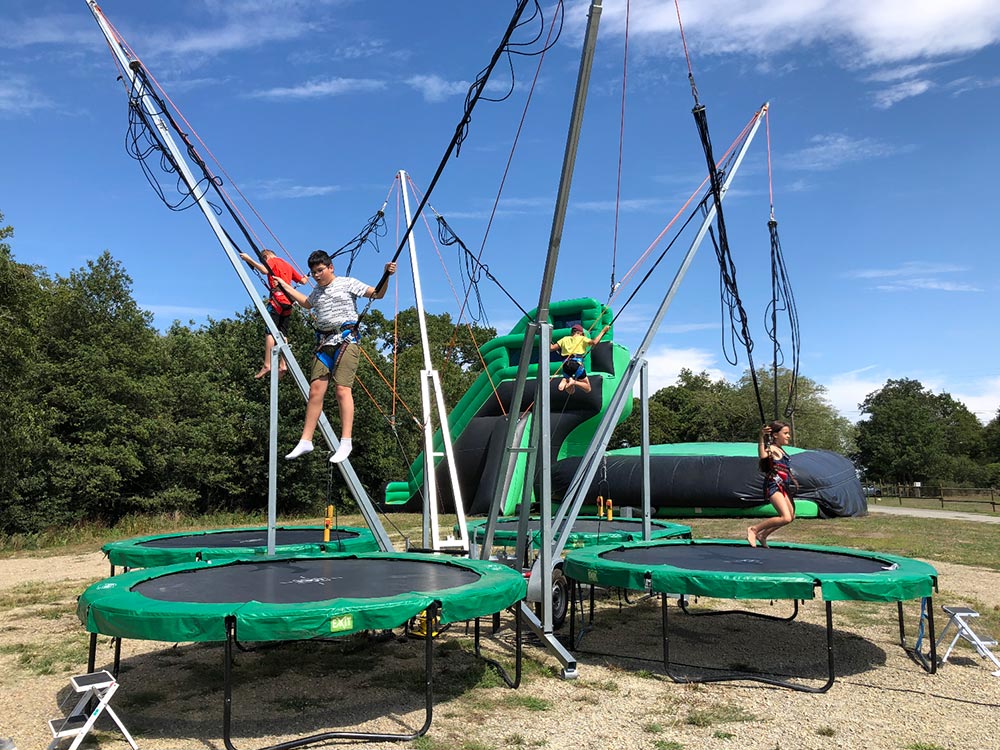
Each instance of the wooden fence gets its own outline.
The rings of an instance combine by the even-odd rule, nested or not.
[[[939,502],[942,509],[949,503],[964,504],[972,503],[990,506],[992,512],[996,513],[998,504],[1000,504],[1000,491],[996,488],[982,488],[950,487],[932,483],[923,483],[919,486],[903,484],[882,484],[866,485],[864,488],[870,502],[876,503],[889,499],[897,499],[901,506],[904,499],[912,499]]]

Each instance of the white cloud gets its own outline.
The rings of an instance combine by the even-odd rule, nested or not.
[[[707,372],[713,380],[724,379],[727,374],[717,367],[717,356],[708,350],[693,348],[660,347],[649,350],[646,358],[649,364],[650,393],[654,393],[658,390],[675,384],[682,369],[686,368],[696,373]],[[638,396],[638,382],[635,391]]]
[[[663,207],[665,202],[663,198],[648,198],[646,199],[629,199],[621,200],[617,205],[621,211],[630,212],[637,212],[657,210]],[[575,210],[594,211],[614,211],[616,207],[616,202],[612,200],[599,200],[595,201],[581,201],[572,203],[571,208]]]
[[[933,290],[953,292],[980,292],[984,290],[980,287],[966,282],[941,279],[940,276],[968,271],[965,267],[948,264],[911,261],[894,268],[883,268],[855,270],[847,273],[848,277],[883,281],[875,286],[876,290],[888,292],[922,290]]]
[[[908,261],[897,267],[891,268],[862,269],[848,272],[847,276],[857,278],[889,278],[915,276],[924,276],[932,274],[953,273],[968,270],[967,268],[950,264],[924,262],[920,261]]]
[[[996,417],[1000,408],[1000,376],[991,378],[986,378],[976,381],[972,388],[964,391],[954,391],[951,395],[958,401],[962,403],[983,422],[987,423]]]
[[[0,79],[0,117],[25,115],[37,110],[54,108],[54,102],[39,91],[33,88],[28,78],[21,76],[10,76]]]
[[[875,365],[846,372],[833,374],[822,382],[827,389],[826,396],[829,401],[840,414],[852,422],[857,422],[862,416],[858,408],[860,403],[871,393],[881,388],[885,383],[887,378],[875,376]]]
[[[456,95],[465,95],[469,88],[470,82],[461,80],[457,81],[448,81],[437,75],[415,75],[406,80],[405,83],[421,93],[425,101],[437,103]]]
[[[911,278],[897,281],[890,284],[881,284],[874,287],[879,291],[889,292],[921,290],[932,290],[952,292],[983,292],[982,288],[974,285],[960,282],[953,282],[927,278]]]
[[[921,0],[735,0],[702,0],[681,4],[682,19],[689,47],[698,55],[749,53],[764,58],[820,42],[832,46],[846,67],[861,64],[881,64],[923,60],[978,51],[1000,40],[1000,5],[993,0],[958,0],[949,4]],[[666,47],[677,55],[681,50],[675,4],[658,0],[634,0],[631,5],[630,30],[638,36],[662,36]],[[624,32],[625,6],[619,3],[606,6],[602,16],[602,31]],[[571,18],[577,30],[583,26],[587,2],[581,0],[574,8]]]
[[[935,86],[933,82],[923,79],[915,79],[901,82],[885,89],[878,91],[873,94],[875,105],[878,109],[887,109],[903,100],[917,96],[927,92]]]
[[[985,79],[970,77],[966,76],[952,81],[945,85],[951,91],[953,96],[958,96],[971,91],[975,91],[988,88],[994,88],[1000,86],[1000,77],[996,77]]]
[[[286,178],[246,183],[246,189],[251,190],[261,198],[266,199],[293,199],[314,197],[326,195],[339,191],[342,187],[335,185],[299,185]]]
[[[865,76],[865,80],[872,82],[888,83],[900,81],[907,81],[948,63],[942,62],[940,63],[922,63],[893,66],[880,69],[873,72]]]
[[[0,37],[0,48],[10,48],[17,49],[35,45],[49,45],[98,46],[102,40],[96,26],[81,24],[78,14],[50,14],[52,15],[18,18],[9,16],[4,19],[4,30]]]
[[[315,80],[294,86],[274,88],[252,92],[249,96],[256,98],[276,100],[299,100],[331,97],[350,93],[378,91],[386,87],[384,80],[341,78],[338,77],[324,80]]]
[[[900,147],[885,143],[872,138],[853,138],[845,134],[823,134],[814,136],[810,140],[811,145],[789,155],[785,161],[785,166],[793,169],[813,171],[822,171],[831,170],[846,164],[878,158],[885,158],[909,150],[909,147]]]
[[[464,97],[473,83],[463,80],[449,81],[435,74],[428,75],[418,74],[407,79],[403,82],[420,93],[426,102],[439,103],[451,97],[460,95]],[[511,80],[501,78],[493,78],[487,82],[485,89],[487,95],[498,97],[506,96],[511,88]]]

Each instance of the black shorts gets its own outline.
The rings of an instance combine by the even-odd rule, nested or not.
[[[276,311],[273,307],[269,306],[268,310],[271,318],[274,322],[279,332],[283,335],[287,336],[288,327],[291,315],[290,314],[282,315]]]

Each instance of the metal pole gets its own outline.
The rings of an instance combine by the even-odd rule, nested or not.
[[[651,541],[651,489],[650,464],[649,387],[648,363],[644,358],[640,365],[640,396],[641,418],[641,460],[642,482],[642,519],[643,541]]]
[[[414,233],[410,232],[407,239],[412,272],[416,309],[421,341],[424,368],[420,373],[423,414],[424,466],[424,502],[423,506],[424,547],[439,550],[444,546],[468,548],[468,536],[461,493],[440,382],[431,360],[429,340]],[[442,456],[446,458],[461,540],[459,545],[442,543],[438,510],[438,492],[436,472],[436,458]],[[398,171],[405,220],[409,227],[411,221],[407,173],[403,169]],[[435,421],[432,415],[436,407],[443,445],[443,451],[435,451],[434,443]]]
[[[648,330],[621,378],[616,389],[572,480],[565,495],[554,523],[558,538],[555,544],[554,555],[561,554],[567,535],[565,531],[572,528],[598,467],[597,459],[605,450],[618,419],[637,379],[646,354],[681,283],[717,212],[717,207],[713,204],[707,213],[698,232],[692,241],[658,310],[651,320]],[[723,199],[744,158],[766,112],[767,106],[766,102],[760,109],[747,137],[741,147],[725,180],[721,193]]]
[[[125,72],[143,107],[155,124],[160,138],[177,163],[181,176],[216,236],[251,300],[275,341],[275,348],[285,355],[289,371],[304,398],[308,399],[309,383],[301,368],[268,313],[264,302],[248,275],[235,249],[205,196],[205,191],[194,178],[185,158],[170,132],[169,126],[158,113],[158,109],[152,101],[135,69],[142,66],[124,50],[95,0],[86,1],[119,64]],[[347,460],[338,465],[348,487],[382,551],[392,551],[392,543],[359,479]],[[339,442],[324,412],[320,417],[319,429],[329,445],[336,450]]]
[[[593,0],[590,7],[560,179],[535,321],[529,323],[526,330],[512,395],[505,437],[506,454],[501,466],[505,467],[517,457],[514,451],[515,433],[531,357],[540,323],[548,323],[549,305],[579,141],[602,8],[600,0]],[[496,523],[505,488],[502,480],[506,471],[500,470],[491,500],[488,520],[484,530],[484,541],[481,556],[487,560],[491,550]],[[536,378],[537,388],[548,387],[549,369],[542,370],[540,362]],[[533,422],[533,434],[538,435],[537,422],[542,419],[547,426],[550,413],[536,410]],[[540,340],[539,346],[547,352],[549,338]],[[530,441],[536,451],[543,449],[537,441]],[[526,476],[524,481],[532,481],[532,477]]]
[[[277,515],[276,506],[277,476],[278,436],[278,390],[280,359],[280,349],[276,346],[271,350],[270,392],[269,455],[268,496],[267,554],[271,556],[275,555],[276,535],[276,521]]]

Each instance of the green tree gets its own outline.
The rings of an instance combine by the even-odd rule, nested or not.
[[[31,525],[65,523],[87,518],[118,518],[128,498],[148,485],[147,458],[157,432],[157,390],[155,384],[157,338],[149,314],[140,310],[131,295],[131,281],[120,264],[105,252],[96,260],[52,284],[45,315],[38,328],[39,363],[35,379],[24,388],[27,395],[51,414],[44,449],[44,518],[39,518]]]
[[[936,478],[941,459],[947,447],[947,436],[945,426],[940,417],[939,398],[914,379],[887,380],[882,388],[868,395],[859,407],[862,413],[869,416],[857,424],[857,464],[864,467],[869,479],[895,483],[908,483]]]
[[[767,421],[771,420],[777,412],[778,419],[792,424],[794,446],[811,449],[825,449],[848,455],[855,450],[854,429],[850,422],[839,414],[826,397],[826,388],[807,377],[799,375],[795,383],[795,396],[790,403],[791,413],[787,413],[785,408],[789,403],[789,395],[792,384],[791,371],[779,367],[778,372],[778,386],[779,402],[776,410],[774,402],[774,375],[769,369],[758,370],[758,383]],[[738,386],[744,405],[739,413],[752,412],[754,423],[746,425],[742,440],[754,440],[759,428],[759,410],[754,392],[752,380],[748,371],[741,379]]]
[[[982,461],[985,457],[986,449],[984,435],[984,427],[977,417],[963,404],[953,398],[950,394],[942,393],[937,396],[937,405],[938,418],[946,435],[949,454],[966,457],[974,461]]]
[[[708,372],[697,374],[683,368],[676,384],[659,390],[650,397],[650,440],[651,444],[690,442],[743,442],[756,440],[760,425],[760,411],[750,373],[746,373],[736,385],[722,379],[713,381]],[[795,446],[831,450],[846,453],[853,447],[853,430],[849,422],[838,414],[825,398],[825,388],[806,377],[799,376],[797,387],[798,395],[793,419]],[[640,422],[639,405],[636,399],[631,416],[616,429],[610,444],[612,448],[640,445]],[[758,385],[763,401],[767,404],[767,394],[773,393],[772,374],[762,370],[758,375]],[[779,391],[787,393],[791,374],[786,370],[779,370]],[[771,411],[765,407],[766,418],[771,419]]]
[[[5,453],[0,465],[0,530],[13,531],[32,530],[45,520],[44,510],[40,507],[45,474],[46,438],[56,414],[34,397],[30,386],[38,380],[41,354],[39,331],[49,303],[51,282],[39,268],[16,262],[9,241],[14,235],[13,226],[3,226],[3,216],[0,212],[0,329],[3,333],[4,353],[0,360],[0,401],[4,408],[4,417],[0,422],[0,442]]]
[[[983,430],[983,444],[984,458],[987,463],[1000,463],[1000,408],[997,413],[991,421],[986,426]]]

